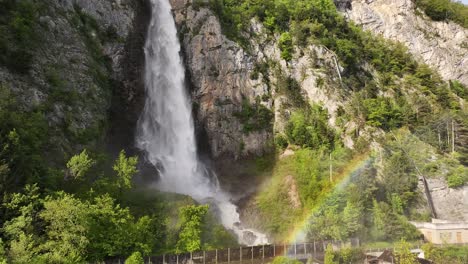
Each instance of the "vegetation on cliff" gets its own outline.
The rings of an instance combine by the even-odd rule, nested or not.
[[[415,6],[423,10],[425,14],[435,21],[442,21],[451,20],[468,29],[468,7],[463,3],[451,0],[414,0]]]
[[[275,96],[287,96],[285,115],[287,121],[284,130],[276,131],[275,142],[280,151],[289,148],[295,155],[283,157],[272,163],[264,173],[272,175],[272,180],[261,189],[251,204],[261,212],[257,225],[278,240],[283,240],[292,232],[297,224],[309,217],[308,234],[310,239],[324,239],[343,240],[357,236],[370,241],[397,241],[403,238],[409,240],[418,239],[420,235],[408,220],[429,220],[430,212],[416,209],[423,207],[423,198],[417,188],[419,177],[445,176],[450,187],[455,188],[464,185],[468,180],[466,141],[464,135],[467,128],[466,87],[456,81],[446,82],[429,66],[415,60],[404,45],[378,37],[346,20],[336,9],[332,0],[291,1],[285,0],[254,1],[224,1],[210,0],[209,6],[219,18],[226,35],[248,49],[251,42],[247,41],[247,36],[255,38],[255,34],[249,30],[253,18],[262,23],[272,43],[277,43],[283,61],[292,61],[310,45],[324,46],[336,54],[342,67],[342,85],[336,82],[330,82],[344,99],[344,106],[336,110],[337,120],[334,126],[329,124],[330,114],[319,105],[310,104],[302,93],[300,84],[290,76],[275,73],[275,63],[269,63],[269,70],[277,79]],[[344,139],[350,136],[355,143],[352,150],[345,147]],[[354,165],[364,159],[366,164],[351,174]],[[354,132],[348,134],[349,125],[354,126]],[[288,206],[292,212],[283,212]],[[316,58],[310,57],[312,65]]]

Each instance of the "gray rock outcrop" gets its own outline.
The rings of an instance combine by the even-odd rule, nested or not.
[[[458,222],[463,221],[468,221],[468,187],[466,184],[465,186],[453,189],[448,187],[446,181],[442,179],[427,179],[428,185],[437,215],[437,218],[447,220]]]
[[[436,22],[431,20],[423,15],[416,15],[414,3],[410,0],[352,0],[352,8],[347,9],[345,13],[350,19],[367,29],[386,38],[401,42],[407,45],[412,54],[437,70],[445,80],[450,80],[455,79],[468,86],[468,30],[452,22]]]

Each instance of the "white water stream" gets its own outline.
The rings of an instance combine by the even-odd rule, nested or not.
[[[208,203],[216,207],[223,225],[236,233],[241,243],[249,245],[256,245],[268,243],[266,236],[253,230],[242,228],[236,206],[230,201],[230,197],[219,188],[216,176],[210,178],[210,171],[198,160],[191,105],[185,84],[185,70],[179,53],[181,49],[169,0],[151,0],[152,12],[152,18],[149,26],[145,50],[145,78],[146,100],[144,109],[138,121],[136,141],[137,147],[145,152],[146,157],[159,171],[161,179],[157,186],[163,191],[174,192],[189,195],[201,203]]]

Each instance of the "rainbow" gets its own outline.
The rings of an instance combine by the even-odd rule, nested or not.
[[[339,174],[333,175],[334,179],[333,186],[333,191],[329,192],[325,197],[322,197],[321,201],[326,201],[330,197],[337,192],[342,191],[351,181],[353,179],[360,175],[363,170],[370,164],[373,162],[374,158],[370,153],[366,153],[355,157],[351,160]],[[296,224],[291,233],[287,237],[286,242],[289,243],[306,242],[307,228],[311,218],[314,214],[319,209],[321,204],[317,204],[312,209],[307,211],[301,221]]]

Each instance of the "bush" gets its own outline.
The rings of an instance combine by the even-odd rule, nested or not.
[[[279,256],[281,257],[277,257],[273,260],[272,264],[298,264],[303,263],[298,260],[292,259],[289,258],[284,256]]]
[[[319,105],[315,105],[303,112],[299,111],[292,113],[291,117],[286,126],[286,133],[289,143],[300,146],[314,149],[318,149],[324,147],[329,147],[333,146],[334,138],[334,132],[328,125],[328,112]]]
[[[335,261],[336,255],[331,244],[328,244],[326,249],[325,251],[324,264],[338,264],[338,261]]]
[[[468,169],[465,167],[460,165],[459,167],[458,167],[452,172],[448,175],[447,180],[448,186],[451,188],[455,188],[463,186],[468,180]]]
[[[468,28],[468,7],[462,3],[456,2],[449,0],[414,0],[416,7],[420,8],[432,19],[438,21],[448,20],[452,20],[457,23],[466,28]]]
[[[279,39],[279,48],[281,52],[281,58],[287,61],[290,61],[292,58],[294,50],[293,45],[293,43],[291,35],[287,32],[286,32],[282,34],[281,35]]]
[[[280,150],[284,150],[288,145],[288,141],[287,137],[283,134],[277,134],[275,138],[275,143],[278,149]]]
[[[140,252],[134,252],[132,255],[125,260],[125,264],[144,264],[144,260]]]

